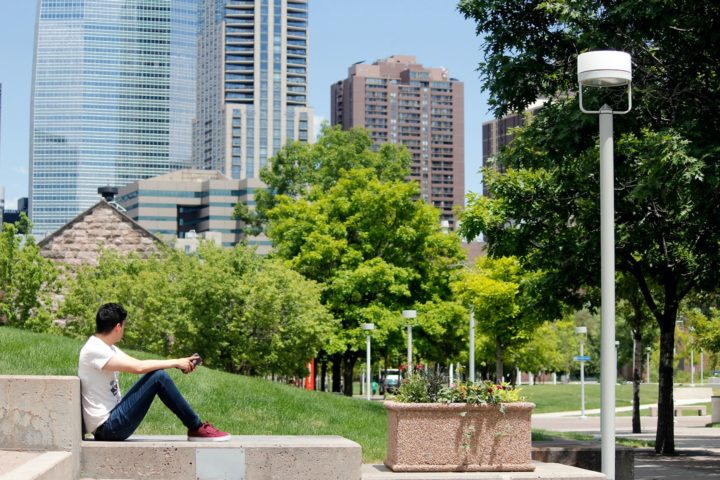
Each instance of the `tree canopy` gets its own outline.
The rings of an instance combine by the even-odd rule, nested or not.
[[[24,213],[18,225],[12,224],[4,224],[0,233],[0,325],[7,324],[11,326],[35,329],[42,329],[41,325],[50,321],[49,309],[51,302],[51,296],[57,276],[57,271],[53,263],[40,255],[40,250],[31,234],[22,236],[31,230],[31,226]]]
[[[200,351],[207,366],[244,374],[305,376],[307,359],[313,358],[321,348],[332,350],[335,340],[335,320],[320,303],[320,291],[318,285],[286,267],[276,260],[264,260],[242,246],[225,250],[210,243],[203,243],[195,256],[174,250],[148,259],[121,256],[106,251],[98,266],[82,267],[70,281],[68,291],[60,312],[67,322],[60,332],[83,339],[94,332],[94,317],[99,304],[111,301],[125,305],[129,314],[124,343],[129,347],[164,355],[186,355]]]
[[[450,299],[449,281],[451,266],[463,257],[458,237],[441,232],[438,210],[417,199],[420,190],[414,182],[405,182],[408,156],[406,150],[388,145],[373,151],[367,132],[326,129],[317,144],[302,148],[301,159],[292,157],[299,151],[294,146],[280,153],[280,164],[313,166],[304,169],[308,174],[282,174],[271,182],[286,194],[274,194],[274,206],[266,213],[269,220],[267,233],[273,242],[275,255],[286,260],[293,269],[321,284],[323,305],[342,323],[337,333],[344,345],[343,361],[346,393],[350,393],[353,365],[364,345],[363,323],[374,323],[373,342],[380,349],[401,338],[397,334],[402,331],[401,309],[417,305],[418,310],[434,311],[432,304]],[[440,340],[443,332],[453,331],[454,326],[441,323],[457,321],[457,314],[425,318],[422,322],[423,328]],[[446,347],[452,350],[451,342],[445,342]]]
[[[541,97],[550,99],[531,122],[496,159],[508,170],[505,176],[487,170],[484,177],[493,198],[472,197],[462,223],[467,237],[484,232],[489,241],[491,255],[518,255],[525,265],[548,272],[548,292],[575,305],[594,301],[592,294],[599,281],[599,175],[597,146],[597,117],[580,114],[575,96],[577,55],[587,50],[612,49],[629,52],[633,60],[633,111],[615,120],[616,247],[617,269],[633,277],[661,331],[659,414],[655,451],[668,454],[674,453],[672,389],[675,320],[681,300],[693,290],[714,289],[718,282],[720,233],[720,149],[717,142],[720,76],[716,73],[720,58],[719,3],[710,0],[653,2],[626,0],[611,2],[592,0],[507,2],[496,0],[460,0],[459,10],[477,23],[477,32],[484,39],[483,58],[479,69],[496,115],[521,110]]]

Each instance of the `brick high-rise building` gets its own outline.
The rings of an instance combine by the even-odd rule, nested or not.
[[[427,68],[417,63],[415,57],[394,55],[384,60],[379,60],[372,64],[355,64],[350,67],[348,77],[331,86],[331,120],[333,125],[341,125],[344,129],[363,127],[370,131],[376,145],[387,142],[405,145],[413,156],[410,178],[419,182],[422,199],[441,209],[441,218],[448,221],[452,229],[457,225],[453,215],[453,206],[464,204],[464,84],[450,76],[445,68]]]

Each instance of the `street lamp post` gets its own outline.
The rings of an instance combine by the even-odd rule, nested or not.
[[[615,368],[615,376],[616,382],[617,384],[619,365],[619,348],[620,342],[616,340],[615,343],[615,360],[614,364]]]
[[[691,353],[690,351],[691,357],[690,361],[691,363],[691,386],[694,387],[695,385],[695,375],[694,354],[694,349],[692,345],[692,338],[690,342],[691,349]],[[690,334],[694,334],[694,327],[690,326],[688,329],[690,333]]]
[[[407,367],[408,375],[412,374],[412,328],[417,314],[416,310],[403,310],[402,315],[406,321],[407,327]]]
[[[373,323],[366,323],[362,325],[362,329],[366,334],[366,396],[367,400],[371,400],[372,389],[371,384],[371,332],[375,327]]]
[[[584,366],[585,362],[584,358],[584,340],[587,333],[587,327],[583,326],[578,326],[580,327],[576,327],[576,334],[580,334],[580,369],[581,391],[581,418],[586,420],[585,405],[585,391],[584,370]]]
[[[628,113],[631,108],[631,56],[625,52],[607,51],[587,52],[579,55],[577,60],[579,88],[580,110],[585,113],[599,114],[600,155],[601,251],[601,439],[601,470],[609,480],[615,480],[615,373],[613,345],[615,341],[615,264],[613,150],[613,113],[621,114]],[[605,104],[597,111],[585,110],[583,103],[583,87],[628,87],[628,102],[627,109],[623,111],[613,111],[611,107]]]
[[[646,362],[647,366],[646,369],[647,381],[646,383],[650,384],[650,361],[651,347],[646,347],[646,358],[647,358]]]
[[[469,333],[469,376],[470,382],[475,382],[475,326],[474,305],[470,305]]]

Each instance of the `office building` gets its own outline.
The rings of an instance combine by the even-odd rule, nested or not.
[[[196,60],[198,0],[94,0],[72,1],[38,0],[32,91],[30,174],[30,214],[35,233],[41,236],[52,232],[98,201],[97,188],[104,185],[119,186],[191,165],[192,152],[192,122],[195,115]]]
[[[341,125],[343,129],[363,127],[369,130],[376,145],[388,142],[405,145],[412,155],[411,179],[419,182],[421,198],[440,209],[442,220],[448,221],[451,229],[456,226],[452,207],[464,205],[464,83],[450,77],[445,68],[427,68],[417,63],[415,57],[395,55],[371,64],[356,64],[349,67],[348,77],[331,86],[331,116],[333,125]]]
[[[22,214],[28,215],[28,197],[23,197],[18,199],[16,208],[14,209],[5,208],[0,217],[3,220],[0,223],[10,224],[14,224],[20,220],[21,213]],[[0,210],[3,210],[1,199],[0,201]],[[0,187],[0,197],[2,194],[2,187]]]
[[[234,179],[259,178],[260,171],[274,154],[286,143],[297,140],[305,142],[312,139],[313,114],[307,103],[308,27],[308,0],[204,0],[199,28],[198,81],[197,98],[198,114],[194,130],[194,168],[219,171]]]
[[[117,201],[126,211],[127,215],[147,230],[167,240],[178,239],[192,239],[197,236],[214,239],[216,234],[221,234],[218,243],[230,248],[245,239],[242,222],[233,218],[234,205],[241,202],[254,207],[254,194],[257,189],[265,187],[260,180],[254,179],[239,180],[230,178],[217,171],[187,169],[172,172],[153,178],[136,181],[119,189]],[[258,246],[258,253],[266,253],[270,247],[270,242],[264,237],[247,239],[249,245]]]

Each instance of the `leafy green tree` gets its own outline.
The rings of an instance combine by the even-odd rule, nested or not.
[[[418,200],[418,184],[404,181],[409,157],[404,149],[388,145],[374,151],[367,133],[361,130],[345,131],[326,129],[317,144],[307,147],[307,156],[314,161],[286,159],[280,163],[310,165],[300,174],[283,174],[269,183],[274,189],[288,193],[274,195],[274,207],[267,212],[269,222],[267,233],[273,242],[275,255],[287,260],[292,269],[321,284],[323,303],[342,324],[337,334],[344,346],[342,354],[333,358],[335,391],[340,375],[338,368],[342,363],[345,395],[351,395],[353,367],[364,348],[363,323],[374,323],[373,346],[379,351],[400,338],[397,334],[403,328],[400,310],[412,307],[433,309],[426,302],[441,302],[450,298],[449,281],[451,266],[463,257],[458,237],[441,233],[437,209]],[[457,316],[452,314],[426,316],[421,321],[422,329],[436,338],[453,328],[447,322],[454,322]],[[451,334],[447,343],[450,355],[457,347]]]
[[[485,41],[480,72],[495,114],[520,111],[540,97],[566,99],[551,101],[497,161],[510,170],[508,177],[485,176],[495,200],[475,200],[463,224],[468,235],[485,230],[494,255],[518,254],[528,264],[550,273],[557,295],[582,302],[583,286],[596,286],[599,268],[598,207],[597,118],[579,113],[576,98],[565,93],[576,91],[576,60],[578,53],[598,49],[614,49],[629,52],[634,60],[632,114],[616,118],[616,206],[618,270],[634,277],[647,307],[659,326],[661,335],[659,405],[656,452],[666,454],[675,453],[672,402],[674,332],[678,308],[684,297],[694,290],[714,289],[718,279],[719,208],[720,154],[717,141],[720,82],[716,67],[720,62],[720,34],[711,19],[720,16],[720,4],[712,0],[649,2],[630,0],[599,2],[593,0],[508,2],[497,0],[460,0],[459,11],[476,22],[477,32]]]
[[[460,279],[452,284],[454,292],[462,302],[473,307],[479,331],[495,341],[495,362],[496,366],[495,377],[498,382],[503,380],[503,365],[507,351],[520,348],[531,340],[533,332],[539,327],[543,319],[539,312],[534,308],[537,302],[533,295],[533,285],[539,277],[538,273],[525,271],[516,257],[503,257],[499,258],[479,257],[475,269],[464,271],[460,274]]]
[[[307,360],[315,356],[320,348],[333,344],[335,322],[320,303],[318,286],[275,261],[263,260],[245,248],[225,249],[203,242],[196,255],[187,255],[175,250],[147,259],[107,252],[102,256],[97,267],[89,266],[80,269],[70,283],[60,314],[67,320],[62,333],[84,339],[94,331],[94,317],[99,304],[111,301],[123,304],[130,313],[124,343],[129,347],[171,356],[200,352],[207,365],[233,372],[248,374],[304,375]]]
[[[528,342],[519,349],[512,353],[510,361],[522,371],[537,373],[541,372],[550,373],[569,373],[577,367],[572,358],[579,353],[579,339],[575,332],[575,322],[572,317],[567,317],[561,320],[544,322],[536,329]]]
[[[49,308],[52,300],[51,295],[57,275],[54,264],[40,255],[40,251],[32,235],[21,235],[22,232],[29,232],[31,227],[27,217],[23,214],[17,226],[13,224],[4,224],[0,233],[0,324],[6,323],[11,326],[42,331],[50,328]]]
[[[249,234],[257,235],[265,229],[268,221],[267,214],[276,204],[276,196],[285,195],[296,198],[309,194],[310,190],[316,186],[326,191],[350,170],[360,168],[370,168],[381,181],[401,181],[407,175],[411,159],[410,155],[404,147],[388,143],[381,145],[376,152],[373,148],[373,142],[366,130],[358,128],[343,131],[339,126],[331,127],[325,124],[316,143],[312,144],[296,142],[283,147],[260,173],[260,178],[268,187],[255,193],[256,208],[252,210],[243,204],[236,205],[234,214],[236,218],[244,221]]]

